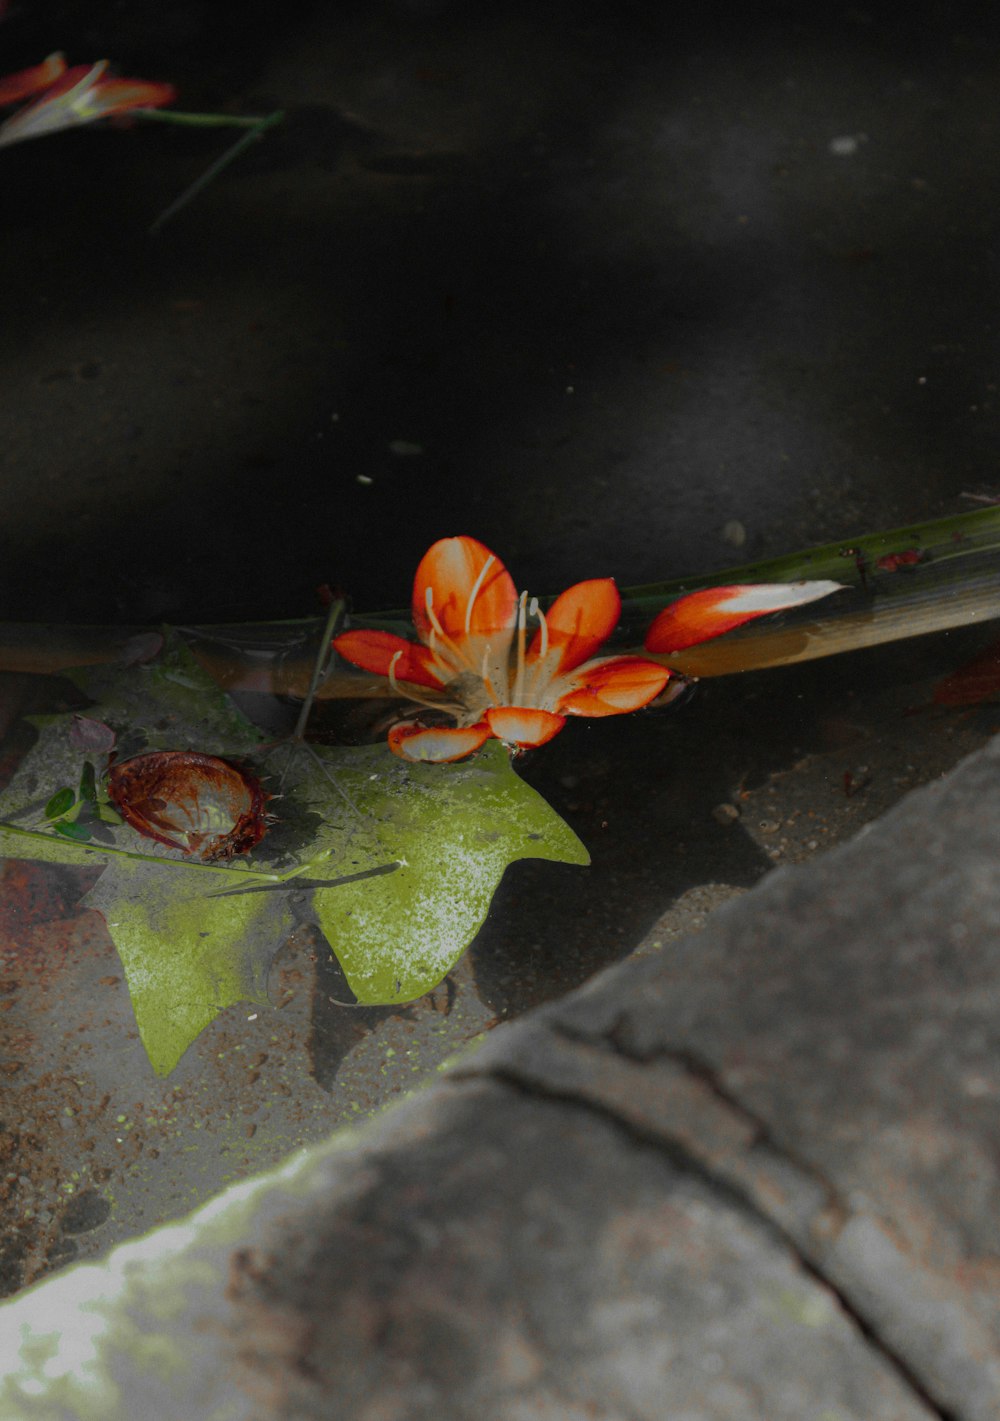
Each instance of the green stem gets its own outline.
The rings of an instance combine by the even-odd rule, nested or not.
[[[751,623],[719,639],[670,656],[653,657],[692,676],[713,676],[808,660],[1000,618],[1000,506],[982,510],[838,542],[706,576],[625,589],[618,639],[639,650],[646,629],[659,611],[684,594],[705,587],[748,582],[785,582],[806,579],[829,579],[844,583],[846,590],[796,612]],[[897,564],[898,554],[917,554],[917,562]]]
[[[8,833],[21,837],[57,844],[59,848],[83,853],[117,857],[153,863],[187,871],[231,875],[239,874],[254,882],[277,883],[293,877],[302,871],[299,866],[283,874],[274,874],[248,869],[236,869],[221,865],[180,861],[162,856],[75,841],[60,835],[29,829],[0,820],[0,833]]]
[[[663,660],[678,670],[693,676],[721,675],[829,655],[1000,617],[1000,505],[969,513],[831,543],[808,550],[707,575],[623,589],[621,626],[609,651],[640,650],[646,629],[656,614],[686,592],[719,584],[828,578],[848,585],[849,589],[794,613],[767,618]],[[183,629],[200,664],[226,690],[260,691],[308,699],[316,662],[312,649],[322,624],[315,618],[252,624],[219,624]],[[135,636],[149,630],[142,627],[113,628],[0,623],[0,672],[53,674],[70,668],[130,659]],[[313,688],[316,699],[384,698],[393,695],[387,679],[362,672],[335,659],[326,677]],[[409,611],[352,616],[351,625],[414,635]],[[878,566],[878,559],[913,550],[920,552],[923,560],[894,569]]]
[[[148,229],[150,235],[157,235],[166,223],[186,206],[210,184],[213,180],[249,146],[260,138],[267,130],[283,120],[286,115],[282,109],[262,118],[254,120],[252,126],[228,149],[217,159],[155,219]],[[145,110],[146,116],[162,112],[157,110]]]
[[[307,694],[303,702],[292,736],[292,740],[299,740],[303,738],[318,686],[323,672],[333,655],[331,644],[332,638],[346,611],[346,603],[342,599],[331,602],[326,620],[320,640]]]
[[[690,676],[705,677],[759,669],[832,655],[1000,617],[1000,505],[985,509],[836,542],[784,556],[713,573],[623,589],[621,620],[609,651],[648,656],[641,642],[656,613],[689,592],[714,586],[748,583],[830,579],[844,584],[847,590],[794,612],[768,617],[679,653],[650,657]],[[378,696],[377,678],[355,672],[355,688],[350,685],[350,669],[335,669],[324,694]],[[374,617],[353,617],[350,624],[407,633],[407,613],[397,612]],[[886,559],[913,551],[921,560],[893,568]],[[544,610],[554,600],[540,599]]]
[[[267,116],[251,116],[193,113],[173,110],[148,108],[135,110],[133,116],[144,120],[196,127],[231,127],[258,128],[276,123],[284,114],[283,110]]]

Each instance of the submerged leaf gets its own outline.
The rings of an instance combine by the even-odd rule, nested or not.
[[[320,753],[363,819],[354,821],[333,803],[321,777],[312,776],[302,792],[312,804],[326,803],[317,841],[335,853],[336,835],[348,831],[351,840],[338,858],[345,867],[397,860],[399,867],[392,875],[365,878],[314,892],[313,910],[358,1000],[371,1005],[411,1001],[433,989],[455,965],[484,921],[494,893],[508,865],[522,858],[537,858],[582,865],[589,863],[587,849],[542,797],[514,772],[507,751],[497,741],[484,747],[473,760],[451,765],[418,765],[401,761],[382,746]]]
[[[51,820],[60,818],[72,808],[76,801],[76,795],[70,787],[64,786],[53,795],[46,804],[44,812],[45,818]]]
[[[74,714],[69,733],[69,743],[76,749],[83,751],[109,752],[115,744],[115,732],[103,722],[79,715]]]
[[[85,801],[95,801],[97,792],[96,787],[96,779],[94,767],[90,761],[85,761],[81,774],[78,793],[80,798]]]
[[[243,1001],[267,1006],[266,984],[271,961],[294,925],[285,893],[220,895],[224,889],[268,882],[241,869],[206,870],[167,859],[159,863],[114,858],[83,902],[102,913],[122,963],[141,1039],[156,1074],[169,1075],[189,1045],[227,1007]]]

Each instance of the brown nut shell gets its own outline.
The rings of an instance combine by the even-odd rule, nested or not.
[[[187,854],[196,854],[206,861],[229,858],[249,851],[266,833],[265,805],[268,797],[256,777],[232,761],[194,751],[154,751],[140,754],[109,768],[106,784],[110,801],[123,818],[138,833]]]

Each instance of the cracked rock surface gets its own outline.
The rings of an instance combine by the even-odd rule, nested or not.
[[[466,1421],[661,1421],[994,1421],[1000,1410],[997,1013],[1000,888],[995,871],[1000,745],[997,741],[844,846],[807,866],[780,871],[715,914],[703,932],[610,970],[568,999],[501,1030],[439,1083],[355,1133],[345,1132],[261,1179],[233,1188],[189,1218],[40,1285],[0,1311],[0,1353],[15,1359],[0,1390],[3,1421],[172,1417]]]

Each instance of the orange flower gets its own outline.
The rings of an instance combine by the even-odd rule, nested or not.
[[[661,693],[671,674],[667,668],[634,656],[592,657],[614,629],[620,613],[620,598],[612,579],[596,579],[573,585],[543,614],[537,600],[517,591],[503,564],[479,541],[465,536],[439,540],[421,560],[414,582],[413,613],[419,644],[384,631],[350,630],[334,639],[333,646],[349,662],[387,677],[399,693],[454,720],[453,726],[426,726],[414,720],[394,727],[389,734],[390,748],[403,759],[442,762],[464,758],[492,736],[515,748],[542,745],[561,729],[568,715],[606,716],[640,709]],[[539,624],[529,643],[526,629],[529,617]]]
[[[594,579],[571,586],[543,613],[536,598],[517,592],[506,568],[488,548],[469,536],[438,540],[423,558],[415,576],[412,606],[419,643],[384,631],[358,629],[339,634],[332,645],[346,661],[387,678],[399,694],[451,719],[454,725],[426,725],[416,718],[392,727],[388,739],[393,752],[407,760],[445,762],[465,758],[492,736],[515,748],[541,745],[556,735],[570,715],[598,717],[627,713],[645,707],[663,691],[672,673],[667,667],[634,655],[594,657],[617,624],[622,603],[612,578]],[[681,598],[657,617],[646,640],[646,649],[661,655],[714,637],[753,618],[824,597],[841,584],[819,581],[708,588]],[[526,632],[529,617],[539,624],[529,643]]]
[[[168,83],[104,77],[109,61],[103,60],[89,66],[66,67],[64,56],[56,52],[37,66],[0,78],[0,107],[40,94],[33,102],[20,109],[0,126],[0,146],[42,136],[62,129],[92,122],[136,109],[158,107],[173,101],[177,91]]]

